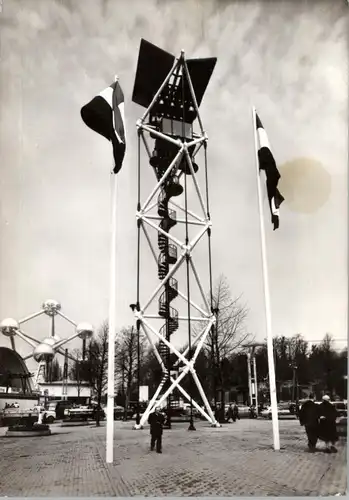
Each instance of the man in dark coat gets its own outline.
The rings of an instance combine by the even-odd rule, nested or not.
[[[232,418],[235,423],[235,420],[233,414],[233,408],[232,404],[230,404],[227,411],[227,422],[229,423]]]
[[[161,412],[159,407],[157,407],[154,412],[149,415],[148,422],[150,424],[151,444],[151,451],[153,451],[156,444],[156,453],[162,453],[162,439],[163,427],[165,418]]]
[[[236,401],[234,401],[233,408],[233,421],[235,422],[237,419],[240,420],[239,411],[239,409],[236,403]]]
[[[320,422],[319,427],[319,438],[325,442],[326,446],[326,452],[330,453],[332,452],[336,454],[337,450],[334,445],[338,439],[338,435],[336,425],[337,411],[333,404],[332,404],[328,395],[324,395],[318,409],[319,411]]]
[[[299,417],[300,425],[305,427],[306,432],[308,440],[308,446],[310,453],[315,451],[318,438],[319,428],[319,419],[318,406],[312,399],[308,399],[301,407],[299,413]]]

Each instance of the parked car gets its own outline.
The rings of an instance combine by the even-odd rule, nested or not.
[[[67,400],[53,400],[49,402],[47,407],[47,411],[54,412],[55,414],[55,418],[56,420],[60,420],[64,418],[64,411],[73,407],[73,403]]]
[[[336,423],[337,431],[339,436],[347,436],[347,401],[334,401],[333,403],[337,411],[338,417],[337,415]]]
[[[92,405],[93,412],[92,417],[95,421],[97,417],[97,413],[99,413],[99,418],[102,422],[106,417],[106,414],[104,409],[103,407],[99,407],[98,409],[98,405]]]
[[[55,421],[56,417],[56,412],[53,410],[49,409],[45,409],[45,407],[43,406],[35,406],[33,410],[40,411],[41,414],[43,414],[42,418],[42,422],[44,423],[51,424]]]
[[[278,404],[277,410],[278,412],[278,418],[287,417],[294,415],[294,414],[290,412],[290,409],[288,405]],[[268,406],[268,407],[260,412],[260,416],[264,418],[272,419],[272,411],[271,406]]]
[[[17,408],[11,407],[13,408],[7,408],[3,410],[1,418],[2,424],[7,427],[12,425],[23,424],[31,425],[38,421],[38,411],[33,408],[27,409],[23,409]]]
[[[64,420],[81,420],[86,421],[89,419],[96,420],[97,416],[97,412],[99,412],[99,417],[100,421],[104,420],[106,416],[104,410],[100,406],[99,410],[97,405],[75,405],[70,408],[66,408],[64,411]]]
[[[125,414],[125,408],[122,406],[118,406],[118,405],[114,407],[114,420],[120,420],[124,418]],[[126,413],[127,418],[131,419],[132,418],[134,414],[134,410],[132,409],[128,409]]]
[[[180,407],[172,409],[177,411],[177,413],[189,416],[191,411],[190,403],[185,403],[180,406]],[[201,418],[202,416],[201,412],[193,405],[192,406],[192,413],[195,418]],[[207,412],[205,407],[203,406],[201,406],[204,411]]]
[[[337,418],[336,423],[337,431],[339,436],[347,436],[347,417],[345,416],[341,416]]]
[[[237,404],[239,418],[256,418],[256,413],[255,408],[247,405],[241,404]],[[230,403],[229,403],[225,405],[226,418],[227,414]]]
[[[255,407],[253,407],[246,405],[238,404],[239,417],[242,418],[256,418],[257,414],[256,413]]]
[[[339,417],[347,417],[347,401],[334,401],[333,404],[335,407],[337,411]]]
[[[133,411],[135,415],[137,413],[138,403],[133,401],[129,403],[129,409]],[[140,413],[142,413],[146,410],[147,406],[147,402],[141,401],[139,403],[139,409]]]

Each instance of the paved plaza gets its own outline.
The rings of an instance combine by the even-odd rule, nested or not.
[[[105,424],[99,429],[91,425],[82,427],[61,427],[58,423],[51,426],[52,436],[40,438],[4,438],[5,429],[0,427],[0,496],[220,496],[254,495],[309,496],[345,494],[347,481],[346,462],[346,440],[340,441],[338,445],[338,453],[329,455],[322,452],[323,442],[319,446],[320,450],[313,454],[307,453],[304,431],[297,420],[280,421],[281,451],[275,452],[272,448],[272,429],[270,421],[248,419],[225,425],[219,429],[211,429],[207,423],[198,422],[196,432],[188,432],[186,423],[173,423],[173,430],[164,430],[162,455],[149,451],[149,428],[140,431],[132,430],[132,422],[115,422],[114,465],[105,464]]]

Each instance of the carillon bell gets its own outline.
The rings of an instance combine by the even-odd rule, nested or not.
[[[191,123],[192,123],[196,117],[197,115],[197,114],[193,106],[190,106],[186,113],[186,118],[190,124]]]
[[[158,150],[154,150],[150,159],[149,160],[150,165],[154,168],[158,168],[159,166],[159,157],[157,151]]]
[[[183,173],[187,175],[191,175],[192,173],[190,169],[189,165],[185,157],[184,157],[181,162],[179,166],[179,168]],[[197,173],[199,168],[197,164],[193,161],[192,162],[193,169],[195,174]]]
[[[166,189],[166,191],[169,197],[182,195],[183,190],[183,186],[179,183],[179,179],[176,175],[172,177],[170,182],[167,186]]]

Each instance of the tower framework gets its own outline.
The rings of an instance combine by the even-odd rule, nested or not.
[[[187,60],[183,50],[178,59],[142,39],[140,49],[133,97],[133,101],[146,108],[143,117],[137,121],[138,143],[138,200],[136,217],[138,230],[137,301],[132,306],[136,318],[138,337],[141,329],[149,342],[162,369],[162,379],[149,404],[135,428],[141,428],[154,408],[167,400],[169,418],[173,401],[180,393],[207,420],[214,426],[219,427],[196,372],[195,363],[209,333],[216,323],[212,305],[211,232],[211,224],[209,208],[207,159],[207,138],[199,112],[199,107],[216,62],[216,58]],[[140,278],[143,272],[140,265],[141,243],[141,232],[150,249],[157,267],[159,283],[144,303],[140,303]],[[194,251],[206,234],[208,238],[208,260],[207,267],[211,300],[207,298],[193,256]],[[145,201],[141,203],[141,144],[143,144],[155,177],[155,185]],[[205,165],[205,196],[202,192],[197,175],[199,168],[194,159],[202,147],[204,151]],[[176,348],[171,338],[176,330],[187,328],[188,340],[186,349],[182,353]],[[193,191],[201,211],[199,216],[190,207],[188,183],[191,177]],[[194,302],[191,292],[192,283],[197,286],[201,296],[202,306]],[[175,307],[175,300],[180,297],[184,302],[187,312],[182,316]],[[180,385],[186,375],[191,378],[191,395]],[[205,407],[200,406],[192,397],[193,381]],[[186,283],[179,284],[178,273],[184,266],[186,273]],[[184,228],[179,238],[169,232],[176,226]],[[150,235],[149,227],[157,232],[157,249]],[[172,200],[181,194],[184,198],[184,206]],[[150,314],[150,308],[157,300],[157,314]],[[194,119],[199,123],[199,134],[193,131]],[[159,320],[166,320],[159,330],[155,323]],[[151,153],[149,138],[154,140],[154,148]],[[178,217],[175,209],[183,214],[183,218]],[[193,329],[194,324],[201,326]]]

